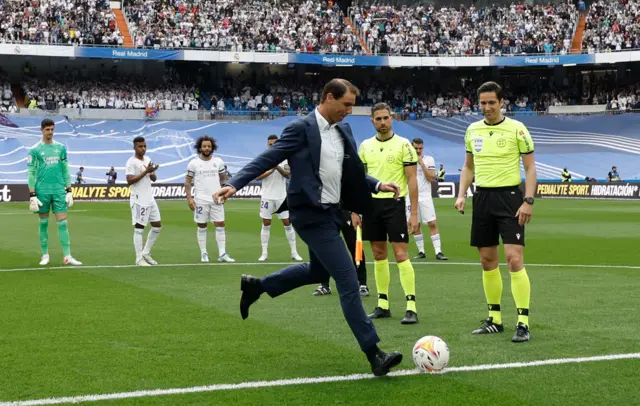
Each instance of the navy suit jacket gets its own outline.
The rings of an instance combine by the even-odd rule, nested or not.
[[[280,138],[269,148],[254,159],[226,183],[239,190],[264,172],[273,168],[286,159],[292,172],[287,197],[291,219],[297,227],[323,220],[318,218],[318,211],[328,209],[321,202],[322,183],[319,175],[321,146],[322,141],[314,111],[304,118],[294,121],[285,128]],[[363,215],[370,214],[372,209],[372,193],[377,193],[378,180],[367,175],[363,164],[358,155],[356,143],[349,125],[345,123],[339,123],[337,129],[344,139],[344,157],[341,190],[341,208]]]

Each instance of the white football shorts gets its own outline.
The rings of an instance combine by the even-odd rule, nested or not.
[[[134,225],[139,224],[146,227],[150,222],[157,222],[161,221],[160,212],[155,199],[152,204],[147,206],[143,206],[137,203],[131,202],[130,204],[132,216],[132,224]]]
[[[418,219],[423,225],[436,220],[436,214],[432,196],[427,196],[425,197],[420,197],[418,207]],[[406,211],[407,221],[409,218],[411,209],[410,200],[406,197]]]
[[[195,201],[194,222],[200,224],[206,224],[209,222],[221,222],[225,221],[224,205],[211,202],[203,202]]]
[[[260,203],[260,216],[262,219],[266,219],[270,220],[275,213],[280,207],[283,203],[285,199],[281,199],[275,200],[266,199],[262,199]],[[289,219],[289,210],[277,214],[278,219]]]

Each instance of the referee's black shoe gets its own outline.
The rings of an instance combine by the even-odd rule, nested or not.
[[[373,314],[368,315],[369,319],[387,318],[391,318],[391,313],[389,309],[382,309],[381,307],[377,307],[374,310]]]
[[[254,302],[258,300],[262,293],[264,293],[264,290],[261,285],[260,279],[249,275],[242,275],[241,280],[241,288],[242,294],[240,302],[240,310],[242,319],[248,318],[249,308]]]
[[[448,258],[441,252],[440,252],[436,255],[436,259],[439,260],[448,260]]]
[[[480,328],[473,331],[472,330],[472,334],[489,334],[500,333],[504,332],[504,328],[503,324],[497,324],[493,322],[493,317],[488,317],[487,319],[482,321],[482,324]]]
[[[401,322],[401,324],[414,324],[418,323],[418,317],[416,312],[409,310],[407,310]]]
[[[516,330],[515,334],[512,338],[511,342],[526,342],[530,340],[530,334],[528,326],[521,322],[519,322],[516,328]]]
[[[398,352],[386,353],[382,350],[378,350],[375,355],[369,361],[371,365],[371,370],[375,376],[383,376],[387,374],[390,369],[400,364],[403,358],[402,354]]]

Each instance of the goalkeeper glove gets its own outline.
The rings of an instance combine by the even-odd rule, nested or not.
[[[35,193],[30,193],[30,200],[29,209],[33,212],[35,213],[39,211],[39,207],[43,205],[41,201],[37,198]]]
[[[68,208],[72,207],[74,202],[73,203],[72,190],[70,187],[66,189],[66,194],[65,201],[67,205]]]

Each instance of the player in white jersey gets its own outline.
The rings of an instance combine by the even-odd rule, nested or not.
[[[136,264],[140,266],[158,265],[156,261],[150,255],[153,246],[162,228],[161,223],[160,211],[154,198],[152,184],[157,178],[155,171],[158,169],[159,165],[153,164],[146,154],[147,145],[144,137],[136,137],[133,141],[135,155],[126,162],[126,179],[130,189],[130,204],[134,229],[134,245],[136,256]],[[143,238],[144,228],[151,222],[151,229],[148,234],[146,243],[143,248]]]
[[[296,243],[296,234],[290,222],[288,210],[280,210],[282,207],[287,195],[287,190],[286,179],[292,177],[286,160],[279,165],[260,175],[256,180],[262,180],[260,211],[260,215],[263,224],[261,232],[262,254],[258,260],[262,262],[267,260],[268,256],[268,247],[270,236],[271,221],[274,214],[282,221],[285,229],[285,233],[291,249],[291,258],[300,262],[302,259],[297,252]],[[278,139],[277,135],[270,135],[268,138],[268,146],[271,147]]]
[[[424,144],[422,138],[414,138],[412,142],[418,156],[418,171],[417,175],[418,179],[418,205],[419,203],[418,213],[419,219],[422,224],[427,224],[429,228],[432,242],[437,260],[446,260],[448,259],[442,252],[440,236],[436,220],[436,214],[432,194],[431,184],[435,179],[435,162],[433,157],[429,156],[423,156]],[[426,258],[424,244],[424,238],[420,229],[414,237],[419,252],[415,259]],[[407,199],[407,213],[410,213],[410,203]]]
[[[212,155],[217,149],[217,144],[212,137],[206,135],[197,139],[194,146],[199,156],[190,161],[187,167],[187,172],[185,180],[185,189],[189,207],[194,213],[194,220],[197,224],[197,239],[201,254],[201,262],[210,262],[207,250],[207,226],[209,221],[213,222],[216,228],[216,240],[219,252],[218,262],[236,262],[226,252],[225,214],[223,205],[213,201],[213,193],[221,188],[221,184],[226,181],[226,167],[221,158]],[[192,196],[191,189],[193,183],[195,196]]]

